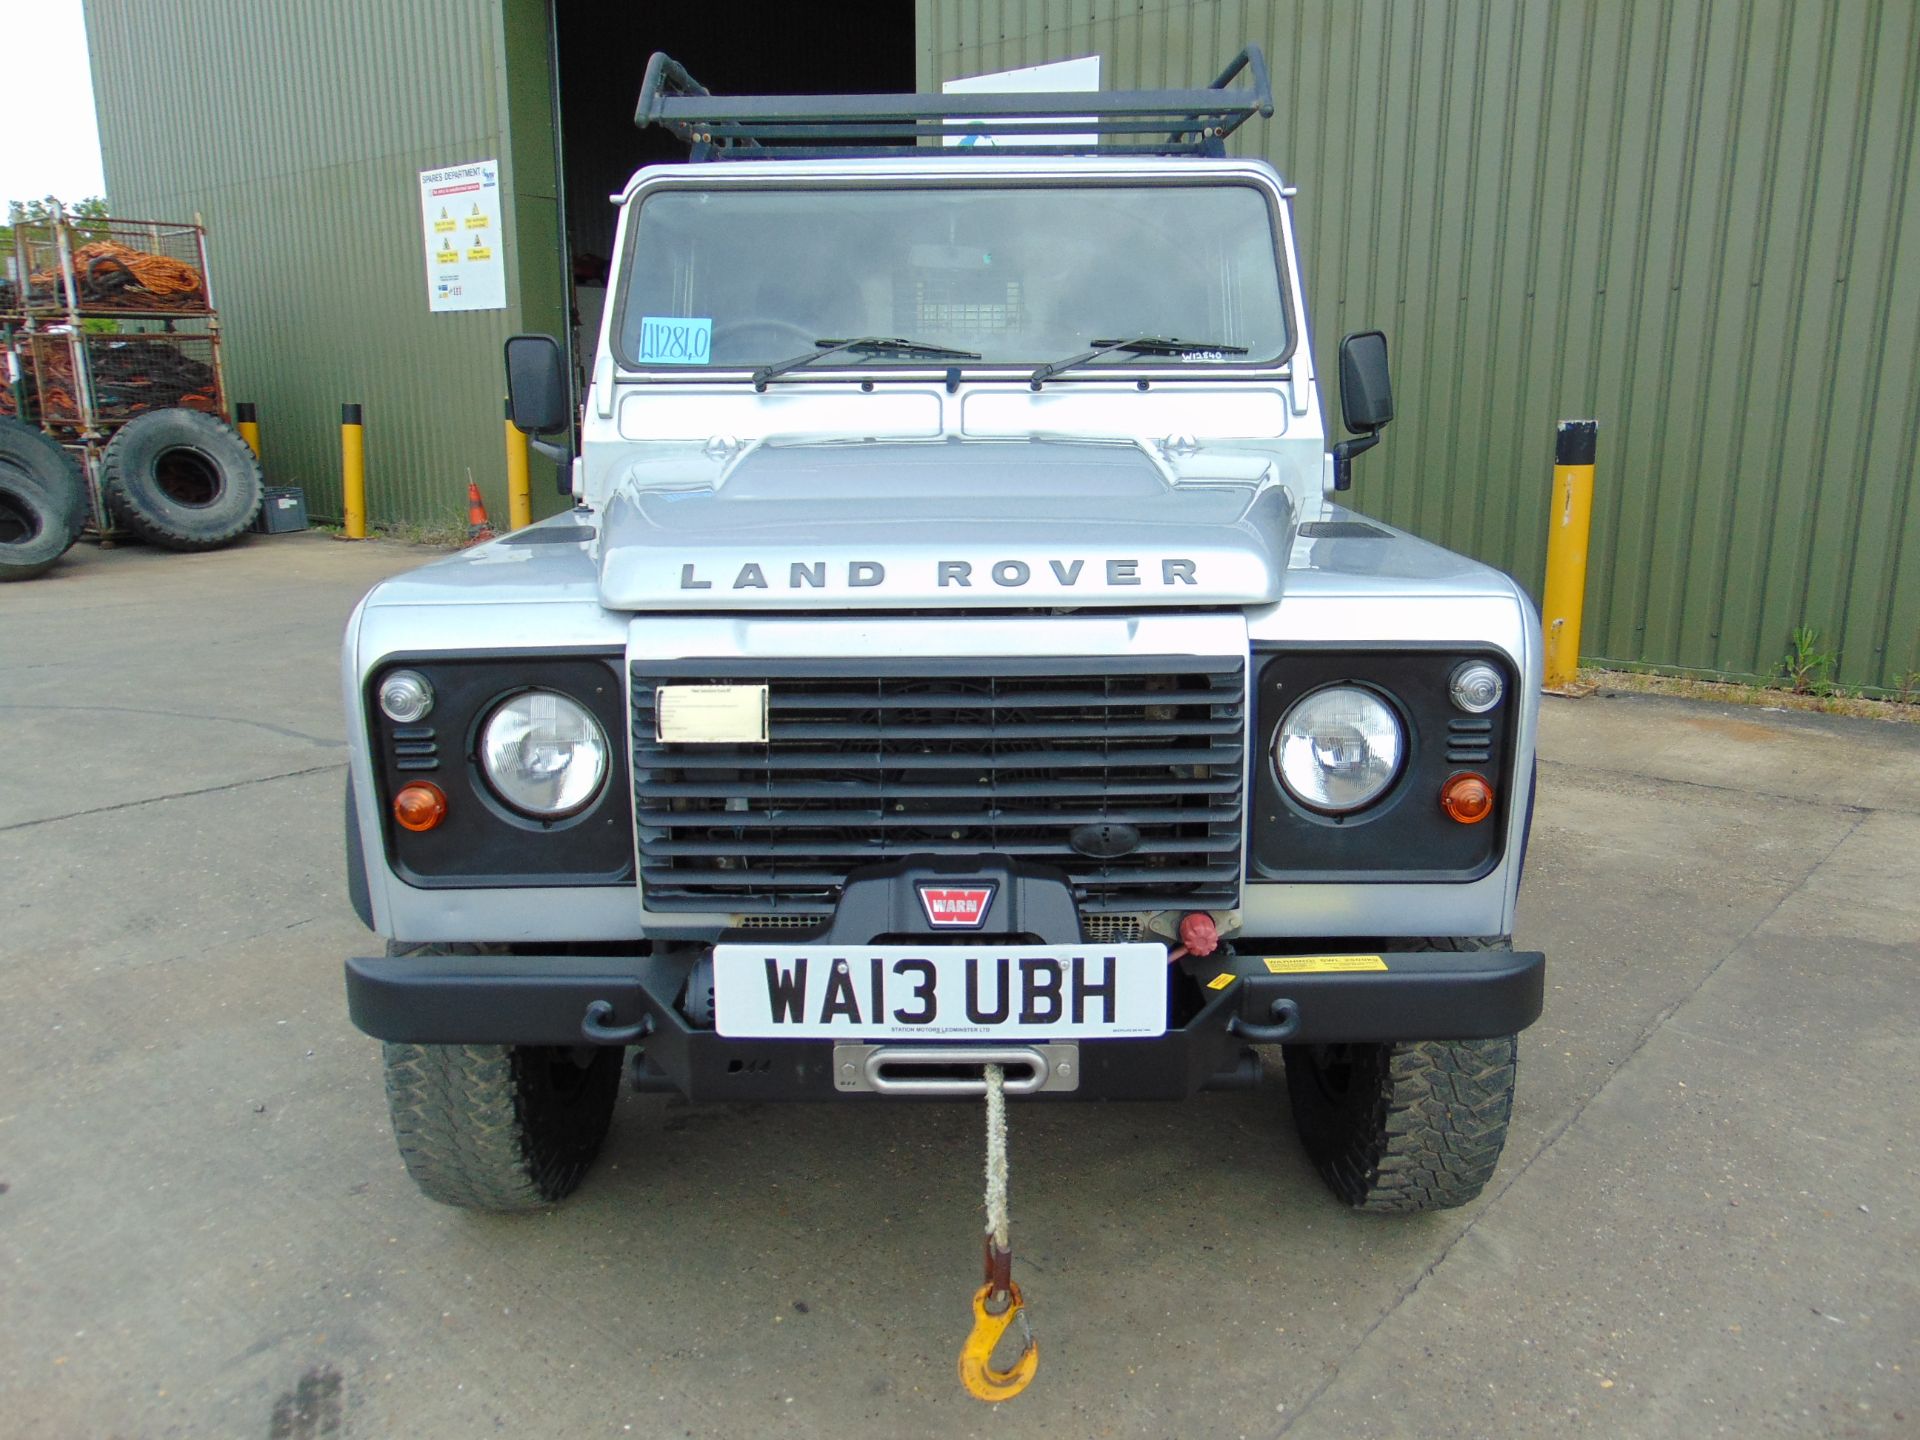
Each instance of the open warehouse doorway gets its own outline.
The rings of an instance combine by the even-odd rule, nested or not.
[[[641,165],[685,159],[685,146],[662,129],[637,130],[632,121],[647,59],[656,50],[669,53],[715,94],[894,92],[915,88],[915,6],[906,0],[841,0],[734,8],[674,6],[625,0],[553,0],[551,28],[559,153],[562,263],[577,367],[590,366],[605,298],[618,209],[609,200]]]

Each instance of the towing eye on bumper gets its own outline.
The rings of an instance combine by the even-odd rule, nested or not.
[[[652,1014],[644,1016],[637,1024],[622,1026],[608,1025],[615,1012],[614,1004],[605,1000],[594,1000],[588,1006],[580,1024],[581,1037],[588,1043],[599,1045],[624,1045],[633,1043],[651,1033],[654,1027]]]
[[[1298,1006],[1291,999],[1275,998],[1268,1009],[1272,1023],[1265,1024],[1246,1021],[1238,1013],[1228,1018],[1227,1032],[1253,1044],[1275,1044],[1291,1039],[1299,1029],[1300,1017]]]
[[[1007,1134],[1002,1066],[990,1063],[983,1067],[986,1091],[987,1119],[985,1281],[972,1298],[974,1322],[958,1361],[961,1382],[974,1398],[996,1403],[1020,1394],[1032,1380],[1038,1367],[1038,1352],[1020,1290],[1010,1277],[1012,1259],[1007,1204]],[[1021,1325],[1025,1346],[1009,1368],[997,1371],[992,1365],[992,1354],[1016,1318]]]

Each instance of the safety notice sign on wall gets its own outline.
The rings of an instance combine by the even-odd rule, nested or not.
[[[505,309],[506,293],[497,161],[487,160],[472,164],[422,171],[420,179],[430,312]]]

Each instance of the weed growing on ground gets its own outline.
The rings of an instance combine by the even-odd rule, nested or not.
[[[369,524],[369,538],[416,546],[450,550],[464,547],[468,542],[465,523],[442,522],[438,523],[391,522]],[[313,523],[311,528],[327,534],[336,539],[345,539],[344,525],[330,522]]]
[[[1600,694],[1648,694],[1776,710],[1791,710],[1906,723],[1920,723],[1920,704],[1911,699],[1904,703],[1891,694],[1884,698],[1868,698],[1855,687],[1843,693],[1840,686],[1823,695],[1793,693],[1780,681],[1765,685],[1739,681],[1718,681],[1584,666],[1580,672],[1580,681],[1592,684]],[[1920,686],[1916,686],[1915,695],[1920,698]]]
[[[1838,661],[1837,652],[1819,649],[1819,631],[1812,626],[1800,626],[1793,630],[1789,648],[1777,666],[1776,674],[1792,694],[1829,696],[1835,692],[1830,678]]]

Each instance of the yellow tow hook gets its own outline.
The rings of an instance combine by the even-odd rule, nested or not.
[[[967,1391],[977,1399],[995,1403],[1017,1396],[1030,1384],[1037,1371],[1039,1356],[1018,1285],[1009,1281],[1003,1297],[1004,1308],[997,1313],[989,1307],[994,1294],[991,1282],[982,1285],[973,1297],[974,1324],[959,1357],[959,1376]],[[1025,1337],[1024,1348],[1008,1370],[993,1369],[991,1356],[1017,1317]]]

